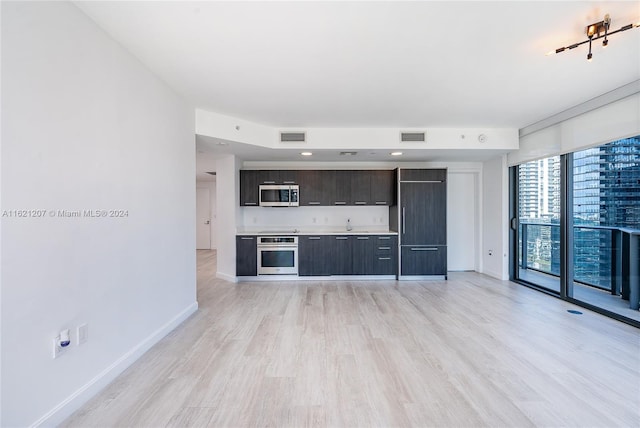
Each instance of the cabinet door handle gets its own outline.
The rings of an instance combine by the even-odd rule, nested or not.
[[[342,201],[337,201],[333,203],[336,205],[346,205],[346,202]]]
[[[376,201],[375,204],[378,205],[385,205],[388,203],[385,201]]]
[[[347,237],[335,237],[336,240],[346,240],[349,238]]]
[[[390,240],[390,237],[378,237],[379,240]]]
[[[379,257],[378,260],[391,260],[391,258],[389,257]]]
[[[367,240],[370,238],[368,237],[357,237],[358,240]]]
[[[357,201],[356,200],[355,205],[365,205],[368,203],[364,201]]]
[[[296,182],[294,181],[283,181],[283,184],[296,184]]]
[[[245,202],[244,205],[257,205],[257,203],[253,202]]]
[[[241,237],[241,240],[252,240],[255,238],[251,237]]]
[[[411,251],[438,251],[438,248],[428,247],[427,248],[423,247],[420,247],[416,248],[411,248]]]
[[[320,202],[314,201],[310,202],[308,202],[308,205],[320,205]]]
[[[389,250],[392,248],[388,247],[379,247],[379,250]]]
[[[263,184],[275,184],[275,181],[263,181]]]
[[[308,240],[319,240],[322,238],[318,237],[308,237]]]
[[[405,234],[405,207],[403,207],[402,210],[402,234]]]

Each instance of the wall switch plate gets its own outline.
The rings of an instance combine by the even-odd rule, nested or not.
[[[88,340],[88,326],[87,324],[83,324],[77,327],[77,344],[80,345],[85,344]]]
[[[69,347],[70,346],[64,347],[60,346],[60,334],[53,339],[53,353],[52,357],[55,359],[59,357],[65,352],[66,352]]]

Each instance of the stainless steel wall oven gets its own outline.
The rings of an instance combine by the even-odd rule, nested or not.
[[[290,236],[259,236],[257,243],[257,275],[298,275],[298,238]]]

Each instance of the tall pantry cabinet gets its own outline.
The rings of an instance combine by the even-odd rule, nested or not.
[[[400,252],[400,260],[399,279],[446,278],[447,274],[447,257],[446,206],[447,196],[446,169],[408,169],[400,168],[399,173],[399,193],[397,209]]]

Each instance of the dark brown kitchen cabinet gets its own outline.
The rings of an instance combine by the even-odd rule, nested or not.
[[[401,168],[399,171],[399,179],[401,182],[406,181],[427,182],[431,181],[436,182],[446,182],[447,169],[409,169]]]
[[[332,197],[335,185],[335,176],[331,170],[299,170],[298,175],[300,190],[299,198],[301,206],[325,206],[332,205]]]
[[[374,171],[362,170],[355,170],[353,171],[349,171],[350,185],[351,194],[350,197],[350,205],[372,205],[371,200],[371,177]]]
[[[403,183],[401,185],[402,202],[401,207],[401,231],[402,245],[446,245],[446,183],[419,182]]]
[[[447,246],[415,246],[402,246],[401,254],[402,262],[402,275],[409,276],[447,276]]]
[[[334,187],[331,205],[339,206],[346,205],[353,205],[352,200],[352,192],[351,179],[353,171],[345,170],[336,170],[332,172],[334,176]]]
[[[324,235],[299,236],[298,245],[298,250],[299,276],[328,276],[332,274],[333,236]]]
[[[397,275],[397,236],[385,235],[383,236],[374,236],[374,243],[373,268],[372,275]]]
[[[352,261],[353,259],[352,248],[353,248],[352,244],[354,236],[350,235],[346,235],[344,236],[332,236],[334,242],[333,246],[332,267],[332,275],[351,275],[353,271]]]
[[[268,185],[277,185],[298,184],[298,170],[259,170],[259,184]]]
[[[420,276],[447,275],[447,243],[446,204],[447,200],[446,169],[428,170],[400,169],[400,192],[398,204],[400,229],[399,237],[401,250],[400,255],[400,277],[409,276]]]
[[[396,204],[396,190],[397,184],[394,170],[372,170],[370,173],[370,204],[372,205],[391,206]]]
[[[299,200],[301,206],[349,206],[372,205],[391,206],[396,204],[395,189],[396,185],[395,171],[389,170],[240,170],[240,206],[259,206],[259,185],[264,184],[278,185],[296,184],[300,186]]]
[[[236,276],[257,276],[257,236],[236,236]]]
[[[240,206],[259,206],[259,197],[260,171],[256,170],[240,170]]]
[[[376,241],[375,236],[365,235],[361,236],[354,236],[352,242],[352,267],[351,274],[356,275],[369,275],[373,274],[375,257],[375,247]]]
[[[334,244],[332,256],[333,264],[332,275],[395,275],[397,270],[397,237],[392,235],[345,235],[343,236],[333,236]]]

